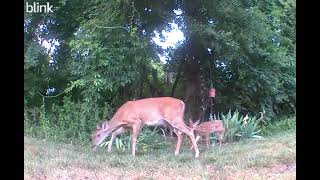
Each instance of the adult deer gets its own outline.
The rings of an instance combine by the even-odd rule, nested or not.
[[[195,122],[193,122],[190,118],[189,120],[189,127],[193,129],[194,129],[194,133],[196,137],[196,142],[198,141],[201,136],[205,137],[207,148],[209,148],[210,140],[209,138],[210,134],[215,133],[218,135],[219,141],[219,145],[221,148],[221,143],[223,142],[225,133],[227,129],[228,128],[225,128],[222,120],[216,120],[200,123],[202,124],[199,124],[200,120],[198,120]],[[194,148],[193,147],[192,145],[190,149]]]
[[[92,148],[96,149],[111,132],[113,132],[114,138],[117,133],[122,133],[128,129],[132,129],[132,155],[135,156],[136,142],[138,134],[144,125],[154,126],[163,124],[168,122],[174,129],[174,131],[177,136],[177,143],[175,153],[178,156],[183,136],[183,133],[187,134],[190,138],[194,148],[195,148],[195,157],[197,158],[199,155],[199,151],[196,142],[194,134],[192,129],[185,125],[184,120],[184,116],[185,106],[184,102],[178,99],[170,97],[159,97],[155,98],[150,98],[132,101],[128,101],[120,107],[110,121],[106,121],[101,124],[97,126],[96,132],[92,135]]]

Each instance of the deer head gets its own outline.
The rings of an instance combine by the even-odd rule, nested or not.
[[[198,124],[200,123],[200,119],[198,119],[198,120],[194,122],[190,119],[189,120],[189,127],[193,129],[195,129]]]
[[[109,134],[109,132],[107,131],[109,127],[108,121],[106,121],[102,123],[98,123],[97,126],[95,133],[92,136],[92,143],[91,147],[94,149],[96,149],[103,141]]]

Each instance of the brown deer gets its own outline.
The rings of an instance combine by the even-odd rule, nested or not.
[[[195,155],[196,159],[199,155],[199,152],[193,131],[190,127],[186,126],[184,122],[184,117],[185,105],[183,101],[175,98],[169,97],[159,97],[155,98],[150,98],[137,100],[133,101],[129,101],[122,105],[113,116],[110,121],[106,121],[101,124],[97,126],[96,132],[92,135],[92,148],[96,149],[110,133],[114,132],[113,134],[113,138],[118,134],[128,130],[132,130],[132,155],[135,156],[136,142],[138,134],[141,130],[144,125],[152,126],[159,125],[167,123],[171,125],[174,131],[177,136],[177,143],[175,153],[178,156],[183,136],[183,133],[187,134],[190,138],[193,146],[195,149]]]
[[[206,122],[199,124],[200,120],[198,120],[195,122],[193,122],[190,118],[189,121],[189,127],[193,129],[196,137],[196,143],[202,135],[203,137],[204,135],[206,142],[207,148],[209,148],[210,140],[209,138],[210,134],[215,133],[218,135],[219,139],[219,147],[221,147],[221,144],[224,140],[224,136],[227,129],[227,128],[224,127],[224,124],[222,120],[214,120]],[[192,145],[190,149],[194,148],[193,147]]]

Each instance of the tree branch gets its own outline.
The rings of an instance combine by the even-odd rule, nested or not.
[[[126,28],[122,26],[110,26],[108,27],[104,26],[100,26],[95,24],[95,26],[99,28],[110,29],[122,28]]]
[[[43,95],[39,92],[37,93],[43,97],[48,98],[52,98],[57,97],[66,92],[67,90],[66,88],[64,91],[56,95],[52,96],[47,96]]]

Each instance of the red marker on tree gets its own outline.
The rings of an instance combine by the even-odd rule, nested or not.
[[[216,93],[216,90],[214,88],[210,88],[209,93],[209,97],[215,97]]]

